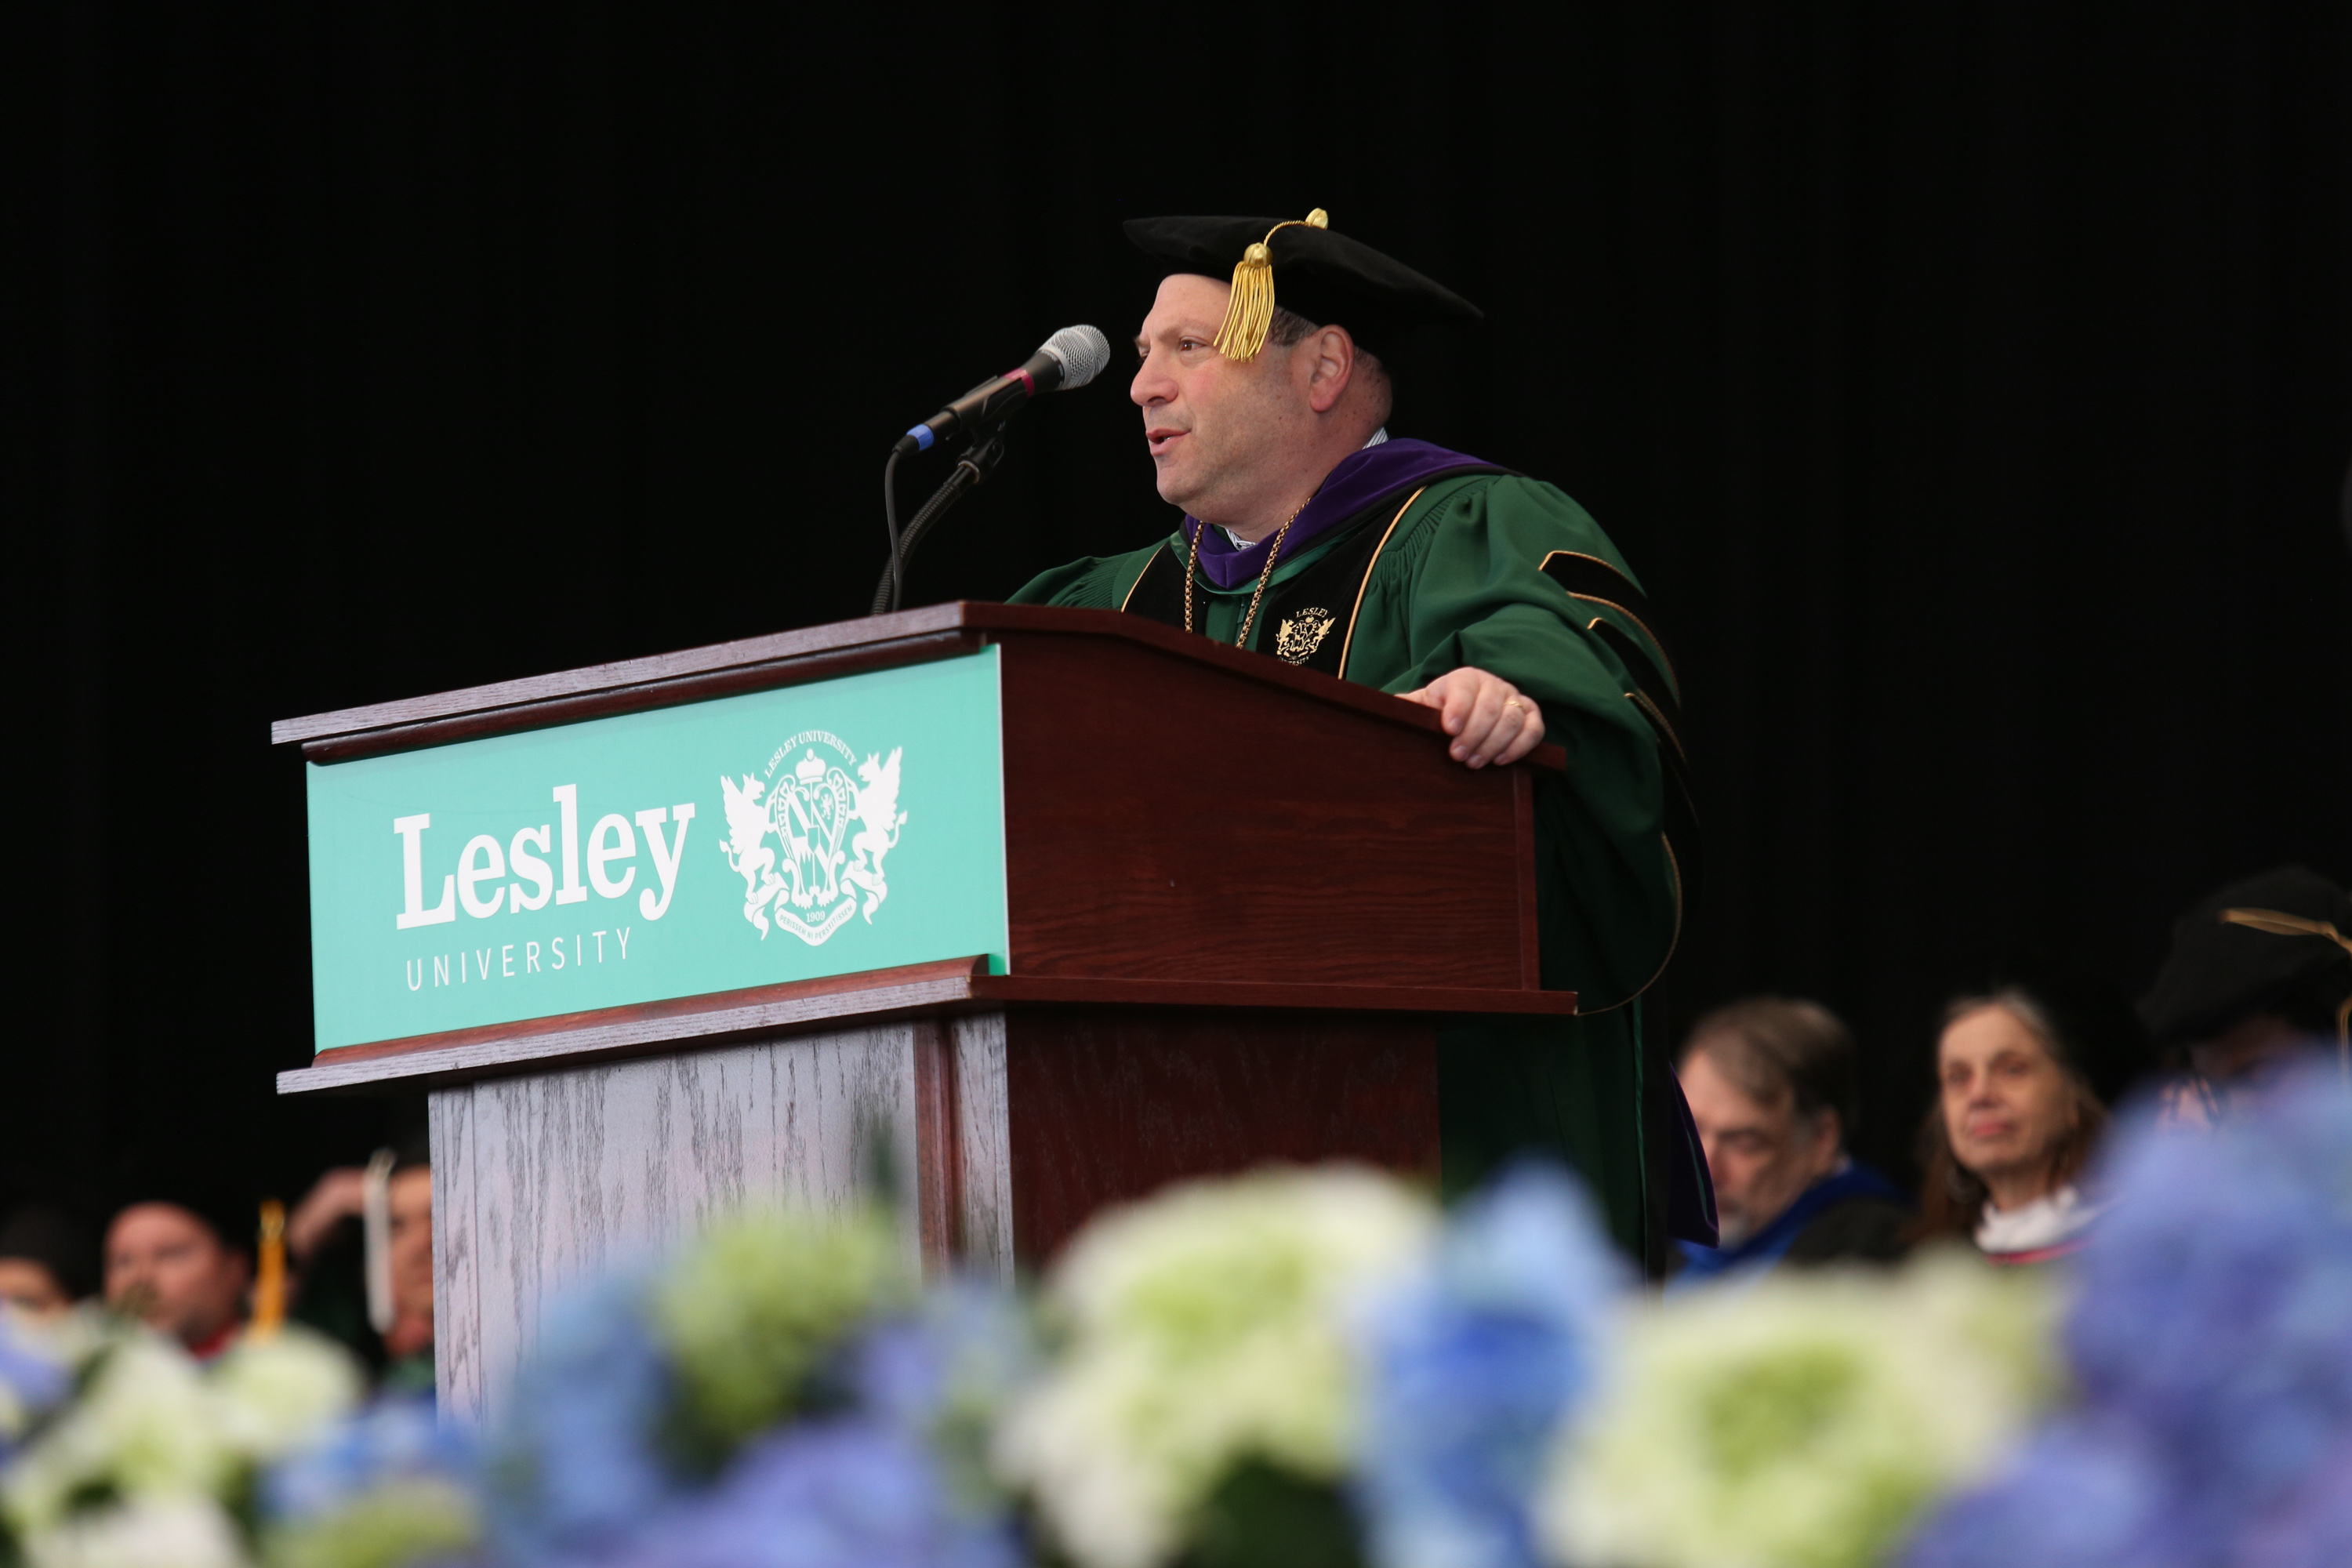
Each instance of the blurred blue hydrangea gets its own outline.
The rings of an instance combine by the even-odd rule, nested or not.
[[[2102,1180],[2119,1201],[2076,1261],[2075,1297],[2063,1336],[2079,1392],[2079,1411],[1990,1488],[1958,1500],[1926,1531],[1908,1559],[1914,1568],[2034,1568],[2034,1564],[2342,1563],[2352,1535],[2352,1505],[2340,1502],[2352,1472],[2352,1101],[2334,1070],[2317,1066],[2283,1082],[2259,1104],[2210,1133],[2158,1128],[2144,1114],[2118,1140]],[[2061,1546],[2076,1528],[2107,1531],[2096,1541]],[[2083,1516],[2055,1531],[2059,1514]]]
[[[72,1384],[67,1367],[21,1335],[9,1313],[0,1310],[0,1462],[4,1462],[36,1418],[63,1399]]]
[[[2078,1418],[2053,1425],[2012,1458],[1993,1483],[1959,1500],[1938,1517],[1906,1557],[1906,1568],[2190,1568],[2203,1560],[2175,1552],[2187,1545],[2158,1460],[2129,1434],[2103,1429]]]
[[[2066,1343],[2086,1403],[2129,1417],[2189,1473],[2242,1502],[2258,1507],[2292,1486],[2352,1428],[2352,1100],[2324,1072],[2287,1082],[2246,1121],[2227,1124],[2214,1136],[2141,1131],[2123,1150],[2107,1178],[2123,1199],[2082,1261],[2079,1305],[2067,1324]]]
[[[876,1416],[908,1431],[927,1431],[963,1415],[990,1412],[1034,1373],[1037,1353],[1027,1318],[1013,1292],[982,1280],[960,1279],[931,1289],[913,1311],[887,1319],[863,1336],[849,1354],[849,1383],[856,1404]]]
[[[1363,1459],[1356,1492],[1375,1563],[1392,1568],[1526,1568],[1538,1561],[1529,1503],[1562,1423],[1592,1381],[1599,1336],[1625,1279],[1580,1189],[1562,1172],[1526,1165],[1462,1207],[1448,1225],[1423,1272],[1369,1307],[1362,1326],[1368,1369]]]
[[[431,1397],[394,1396],[362,1409],[317,1443],[272,1467],[258,1479],[262,1568],[404,1568],[472,1561],[480,1538],[481,1505],[478,1446],[467,1429],[438,1422]]]
[[[1015,1538],[1003,1520],[963,1509],[952,1500],[933,1456],[919,1439],[892,1426],[862,1416],[789,1426],[744,1448],[715,1488],[643,1530],[632,1550],[606,1561],[611,1568],[1014,1568],[1021,1560]]]
[[[953,1284],[875,1322],[813,1370],[839,1415],[784,1425],[740,1449],[713,1483],[690,1471],[676,1441],[679,1383],[642,1273],[608,1280],[570,1301],[549,1325],[487,1459],[489,1534],[494,1560],[520,1565],[661,1565],[927,1562],[986,1568],[1016,1561],[1003,1511],[980,1463],[989,1415],[1025,1373],[1034,1354],[1016,1300],[1003,1289]]]
[[[2342,1568],[2352,1562],[2352,1443],[2347,1443],[2326,1463],[2316,1468],[2285,1502],[2244,1534],[2238,1561],[2245,1568]]]
[[[608,1278],[566,1301],[552,1316],[532,1358],[518,1378],[510,1411],[499,1426],[488,1464],[489,1534],[498,1559],[521,1564],[595,1561],[621,1548],[639,1526],[673,1502],[682,1482],[664,1456],[663,1438],[674,1391],[674,1372],[647,1328],[647,1281],[640,1273]]]
[[[266,1515],[275,1521],[295,1521],[320,1517],[348,1507],[363,1494],[394,1480],[442,1479],[471,1490],[478,1477],[479,1447],[467,1428],[438,1420],[431,1395],[380,1399],[341,1426],[327,1440],[275,1466],[261,1479],[260,1500]]]

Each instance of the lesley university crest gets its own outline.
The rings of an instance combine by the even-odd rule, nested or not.
[[[887,893],[883,863],[908,816],[897,807],[902,748],[858,761],[847,744],[826,731],[806,731],[793,736],[772,754],[763,780],[743,774],[740,784],[721,775],[730,835],[720,847],[731,869],[745,879],[744,918],[766,937],[772,923],[813,946],[821,945],[861,908],[868,924]]]

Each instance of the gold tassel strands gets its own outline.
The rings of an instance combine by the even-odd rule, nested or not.
[[[280,1200],[269,1199],[260,1205],[257,1274],[254,1285],[248,1338],[257,1342],[267,1340],[278,1331],[285,1319],[288,1295],[287,1256],[285,1238],[286,1210]]]
[[[1234,271],[1228,309],[1213,344],[1219,353],[1230,361],[1253,360],[1262,350],[1268,333],[1274,302],[1270,253],[1267,245],[1260,241],[1248,247]]]
[[[2273,934],[2318,937],[2335,942],[2352,955],[2352,940],[2329,922],[2315,921],[2273,910],[2248,908],[2231,908],[2221,910],[2218,919],[2221,923],[2238,925]],[[2347,1085],[2352,1085],[2352,996],[2347,996],[2336,1014],[2339,1074]]]
[[[1270,242],[1274,235],[1287,226],[1328,227],[1328,213],[1317,207],[1304,219],[1280,223],[1268,231],[1265,240],[1251,244],[1234,268],[1228,309],[1212,345],[1224,359],[1246,362],[1262,352],[1268,336],[1275,303]]]

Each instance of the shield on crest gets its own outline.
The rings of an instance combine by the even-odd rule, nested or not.
[[[790,885],[782,896],[800,910],[826,909],[843,894],[838,877],[845,857],[840,846],[856,809],[856,786],[839,765],[829,766],[811,749],[788,778],[779,780],[770,795],[770,819],[784,848],[783,860]]]

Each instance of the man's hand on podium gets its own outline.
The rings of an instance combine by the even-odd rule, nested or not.
[[[1510,683],[1488,672],[1463,666],[1411,692],[1401,694],[1407,700],[1437,709],[1445,732],[1452,737],[1450,756],[1473,769],[1517,761],[1541,742],[1546,730],[1538,706]]]

